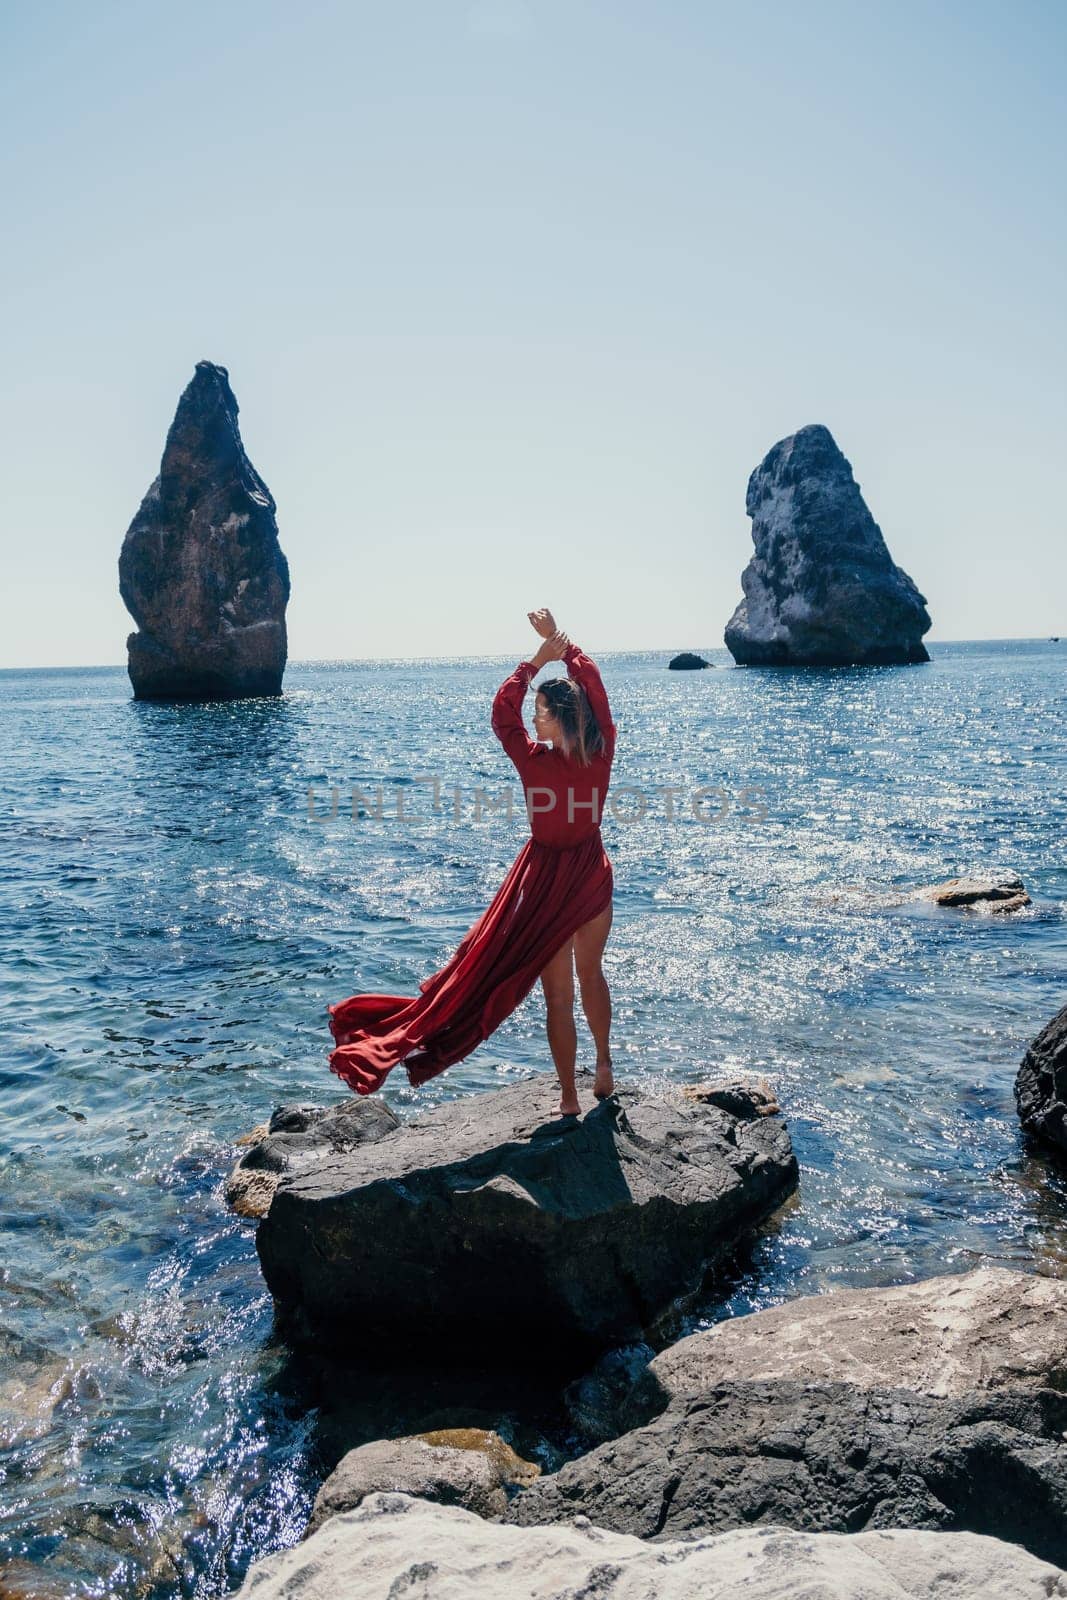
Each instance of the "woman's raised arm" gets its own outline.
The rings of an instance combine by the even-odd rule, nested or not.
[[[529,736],[523,720],[522,707],[530,682],[544,663],[536,660],[526,660],[521,662],[497,690],[492,707],[491,727],[520,773],[526,762],[540,751],[541,746]]]
[[[562,656],[568,670],[568,675],[580,684],[585,691],[604,740],[604,752],[609,762],[613,759],[616,739],[616,729],[606,691],[599,670],[594,661],[575,644],[569,642]]]
[[[556,628],[555,620],[549,608],[540,608],[527,614],[532,625],[545,642],[540,649],[546,659],[559,659],[566,663],[569,676],[581,685],[585,691],[604,740],[604,752],[609,762],[613,759],[616,741],[616,730],[604,684],[595,662],[570,640],[566,633]]]

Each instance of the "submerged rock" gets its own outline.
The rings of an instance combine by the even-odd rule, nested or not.
[[[225,368],[201,361],[181,397],[168,434],[160,468],[125,536],[119,560],[120,595],[139,628],[127,638],[129,672],[135,698],[210,699],[280,694],[287,653],[285,611],[290,592],[289,568],[279,545],[273,497],[245,455],[237,424],[238,408]]]
[[[749,478],[746,501],[755,551],[741,578],[744,596],[727,625],[724,643],[741,665],[826,665],[914,663],[930,659],[921,638],[931,625],[924,598],[908,575],[893,562],[881,532],[867,507],[847,461],[824,425],[809,425],[775,445]]]
[[[617,1436],[629,1424],[620,1421],[654,1354],[652,1347],[642,1342],[610,1350],[601,1356],[591,1371],[571,1383],[565,1388],[563,1398],[576,1432],[587,1443],[602,1443]]]
[[[373,1442],[349,1451],[319,1490],[307,1532],[310,1536],[330,1518],[355,1508],[368,1493],[398,1491],[441,1504],[462,1506],[484,1518],[498,1521],[507,1511],[509,1486],[527,1485],[538,1479],[540,1467],[522,1459],[493,1431],[470,1429],[441,1430],[428,1434]]]
[[[573,1371],[606,1348],[638,1338],[680,1299],[697,1291],[707,1270],[797,1187],[797,1164],[781,1116],[738,1115],[694,1101],[657,1099],[625,1087],[577,1120],[560,1120],[554,1110],[559,1085],[554,1074],[537,1074],[506,1089],[456,1099],[312,1170],[284,1173],[256,1238],[266,1281],[294,1338],[325,1344],[350,1361],[372,1365],[407,1353],[423,1361],[470,1360],[507,1365],[520,1347],[524,1364]]]
[[[917,891],[915,898],[929,900],[940,906],[987,910],[993,913],[1008,913],[1030,904],[1031,900],[1020,877],[1012,872],[985,876],[955,878]]]
[[[585,1517],[554,1528],[521,1528],[486,1522],[463,1508],[434,1505],[401,1493],[374,1493],[348,1514],[332,1518],[306,1542],[260,1561],[251,1568],[235,1600],[338,1600],[338,1596],[430,1600],[564,1600],[735,1600],[742,1594],[757,1600],[808,1600],[817,1595],[842,1600],[926,1600],[936,1594],[958,1600],[1056,1600],[1067,1595],[1067,1575],[1015,1545],[963,1533],[910,1532],[888,1529],[853,1535],[792,1533],[780,1528],[743,1528],[719,1535],[653,1545],[591,1525]]]
[[[1067,1151],[1067,1005],[1052,1019],[1032,1042],[1021,1063],[1014,1085],[1014,1095],[1018,1113],[1024,1128],[1028,1133],[1061,1151]]]
[[[668,670],[696,670],[710,667],[714,665],[699,655],[692,652],[682,652],[671,659],[668,665]]]

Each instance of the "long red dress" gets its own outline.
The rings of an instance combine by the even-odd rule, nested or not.
[[[607,908],[613,896],[613,870],[601,838],[600,826],[617,735],[605,689],[596,663],[573,644],[563,656],[570,676],[583,686],[604,738],[604,749],[585,767],[552,746],[531,740],[524,727],[521,704],[538,666],[523,660],[495,693],[491,725],[521,777],[531,832],[490,904],[443,967],[420,983],[418,997],[359,993],[328,1007],[329,1026],[336,1044],[329,1057],[330,1069],[361,1095],[376,1091],[396,1063],[405,1060],[409,1081],[416,1087],[473,1052],[525,998],[550,959],[580,926]]]

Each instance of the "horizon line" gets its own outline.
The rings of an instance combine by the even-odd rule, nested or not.
[[[478,660],[513,659],[504,652],[476,652],[465,655],[453,656],[439,654],[354,657],[288,657],[285,667],[378,664],[415,661],[460,662]],[[1026,636],[998,635],[979,637],[941,637],[924,639],[924,644],[1047,643],[1067,638],[1066,634],[1059,635]],[[0,672],[108,670],[128,671],[128,662],[84,662],[65,664],[0,665]],[[699,649],[685,646],[615,648],[597,651],[600,655],[702,653]],[[702,647],[706,652],[730,654],[725,645]],[[516,660],[528,660],[530,656],[514,656]]]

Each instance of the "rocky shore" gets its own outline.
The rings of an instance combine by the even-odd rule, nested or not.
[[[810,1596],[816,1583],[843,1600],[949,1593],[961,1600],[1067,1593],[1067,1282],[985,1268],[914,1284],[812,1296],[709,1328],[665,1348],[637,1373],[612,1417],[618,1436],[546,1475],[493,1434],[471,1428],[375,1442],[350,1451],[320,1491],[304,1543],[255,1566],[240,1594],[322,1596],[341,1582],[367,1595],[496,1596],[514,1582],[528,1595],[721,1596]]]
[[[554,1077],[541,1073],[505,1089],[455,1101],[404,1124],[375,1101],[346,1101],[327,1109],[283,1107],[256,1133],[229,1181],[231,1204],[259,1221],[258,1251],[284,1327],[302,1347],[332,1351],[358,1337],[359,1363],[411,1351],[405,1325],[416,1327],[424,1362],[525,1363],[553,1371],[587,1448],[550,1471],[475,1418],[395,1438],[365,1439],[343,1452],[319,1492],[303,1544],[253,1567],[240,1594],[324,1596],[343,1583],[370,1595],[495,1596],[511,1585],[532,1596],[807,1596],[818,1583],[843,1600],[950,1592],[960,1600],[1067,1593],[1067,1281],[990,1267],[918,1282],[808,1296],[673,1339],[671,1317],[692,1301],[710,1267],[793,1192],[798,1175],[783,1115],[766,1083],[737,1081],[654,1096],[626,1088],[576,1122],[552,1116]],[[1037,1038],[1020,1071],[1021,1109],[1058,1100],[1060,1067],[1067,1073],[1067,1008]],[[1056,1143],[1062,1123],[1050,1115],[1045,1131]]]

